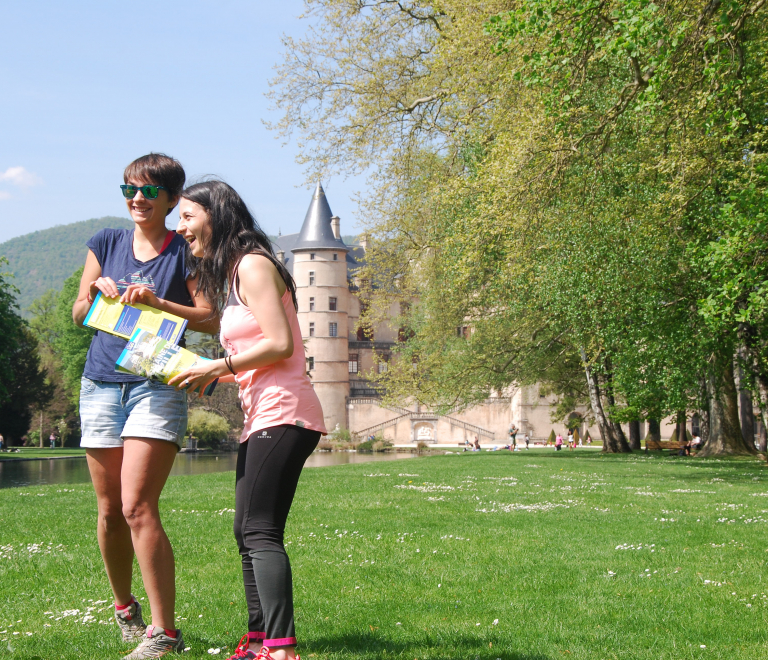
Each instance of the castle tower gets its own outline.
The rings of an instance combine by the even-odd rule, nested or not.
[[[346,257],[348,249],[340,238],[339,219],[331,211],[322,186],[318,183],[297,240],[291,251],[294,255],[293,274],[296,285],[298,317],[306,352],[311,379],[322,406],[327,430],[332,431],[337,425],[346,429],[346,404],[349,391],[348,358],[348,318],[350,295],[347,279]]]

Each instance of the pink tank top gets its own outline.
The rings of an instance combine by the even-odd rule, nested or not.
[[[255,432],[274,426],[288,424],[326,433],[322,408],[306,371],[306,359],[299,325],[290,290],[286,289],[281,299],[289,322],[293,338],[294,350],[291,357],[268,366],[238,373],[234,378],[239,386],[239,397],[244,415],[244,427],[239,442],[244,442]],[[233,287],[221,319],[220,342],[230,355],[235,355],[250,348],[264,337],[263,333],[256,319],[237,294],[237,286]]]

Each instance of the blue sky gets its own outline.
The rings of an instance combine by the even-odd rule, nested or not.
[[[74,1],[68,3],[31,1],[6,3],[0,27],[0,242],[38,229],[108,215],[128,216],[119,188],[124,167],[135,158],[150,151],[162,151],[180,159],[190,179],[208,174],[220,175],[240,192],[267,233],[298,231],[311,198],[312,186],[305,183],[302,168],[295,163],[296,145],[285,145],[263,126],[262,119],[277,119],[264,95],[275,64],[282,58],[281,35],[301,36],[308,22],[299,19],[304,2],[292,0],[278,2],[213,0],[157,2]],[[341,217],[342,234],[355,233],[355,205],[351,198],[364,184],[364,179],[336,179],[323,182],[333,212]]]

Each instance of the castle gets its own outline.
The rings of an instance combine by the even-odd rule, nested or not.
[[[372,335],[366,335],[360,326],[361,303],[355,283],[355,271],[365,256],[366,244],[346,245],[341,238],[340,217],[333,215],[322,186],[318,183],[299,233],[279,236],[274,245],[277,256],[293,275],[296,285],[299,323],[306,349],[307,369],[323,408],[326,426],[329,431],[336,428],[347,429],[357,437],[380,435],[400,445],[419,442],[459,444],[478,438],[482,445],[507,444],[510,425],[514,423],[519,430],[518,441],[528,432],[533,442],[543,442],[553,429],[564,432],[564,424],[554,424],[550,418],[554,398],[542,396],[538,387],[513,388],[467,410],[453,410],[442,416],[417,405],[384,407],[376,389],[361,375],[374,369],[384,370],[398,339],[398,329],[383,323],[374,329]],[[593,439],[600,438],[597,429],[580,423],[581,436],[588,430]],[[672,428],[662,424],[662,435],[669,437]],[[585,411],[574,411],[572,417],[581,417]]]

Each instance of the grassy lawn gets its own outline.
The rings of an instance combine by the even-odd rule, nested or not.
[[[300,652],[304,658],[515,660],[593,659],[768,658],[768,583],[762,583],[768,557],[768,467],[753,460],[696,460],[642,455],[617,457],[547,450],[428,457],[414,460],[309,469],[303,475],[286,535],[294,573]],[[110,595],[93,531],[95,502],[89,486],[14,488],[0,491],[0,658],[117,658],[126,651],[111,620]],[[238,555],[232,535],[233,473],[171,478],[162,499],[164,520],[177,555],[178,615],[192,658],[209,657],[209,648],[227,658],[246,628]],[[144,597],[138,581],[134,592]]]
[[[75,448],[58,448],[54,449],[46,448],[40,448],[20,447],[18,453],[14,452],[0,452],[0,461],[5,460],[15,460],[27,458],[45,458],[85,456],[85,449]]]

